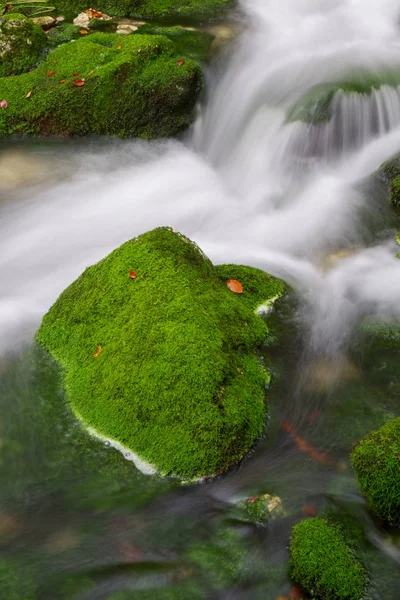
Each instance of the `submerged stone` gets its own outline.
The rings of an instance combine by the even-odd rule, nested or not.
[[[348,545],[339,528],[325,520],[317,517],[308,519],[296,525],[293,530],[290,546],[290,552],[291,574],[294,581],[298,583],[312,595],[333,600],[361,600],[367,585],[367,580],[365,570]]]
[[[285,288],[283,283],[256,269],[234,265],[215,267],[190,240],[168,228],[159,228],[127,242],[97,264],[87,269],[59,298],[44,318],[37,335],[39,341],[63,369],[66,392],[73,412],[92,431],[121,445],[126,451],[154,466],[159,473],[188,479],[217,475],[242,460],[262,434],[266,418],[265,390],[271,376],[256,356],[259,346],[274,339],[265,323],[253,310],[262,301],[281,295]],[[228,278],[240,279],[245,291],[241,294],[232,293],[225,284]]]
[[[191,123],[195,104],[203,83],[203,76],[198,64],[188,59],[181,65],[171,42],[163,36],[119,36],[112,34],[95,33],[71,43],[64,44],[49,54],[48,59],[34,71],[17,77],[0,79],[0,96],[8,101],[8,109],[0,111],[0,136],[13,134],[58,135],[75,135],[98,134],[125,137],[135,136],[145,138],[167,137],[178,133]]]
[[[31,68],[36,66],[43,54],[47,41],[46,36],[39,25],[35,24],[22,14],[13,13],[9,13],[0,18],[0,77],[11,75],[15,75],[27,72]]]
[[[400,523],[400,417],[390,421],[377,430],[371,432],[361,440],[352,452],[351,457],[352,463],[356,473],[358,481],[371,509],[376,515],[389,522]]]

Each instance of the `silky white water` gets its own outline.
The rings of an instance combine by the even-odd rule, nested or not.
[[[379,224],[386,205],[381,198],[363,194],[358,183],[400,149],[400,95],[396,88],[385,87],[369,96],[336,97],[334,104],[336,122],[316,128],[305,124],[287,122],[288,111],[313,85],[348,80],[355,71],[373,74],[400,68],[400,7],[395,0],[344,0],[333,3],[325,0],[246,0],[242,2],[244,30],[209,69],[207,91],[196,122],[184,141],[104,143],[39,151],[53,172],[46,182],[11,193],[4,190],[0,211],[0,351],[9,352],[30,341],[44,314],[63,289],[85,269],[125,241],[156,226],[171,225],[195,241],[214,262],[237,262],[257,266],[286,280],[297,291],[305,309],[311,343],[334,352],[345,344],[353,327],[364,314],[399,317],[400,267],[389,233],[379,246],[368,247],[365,220]],[[349,248],[349,256],[327,273],[319,265],[328,253]]]

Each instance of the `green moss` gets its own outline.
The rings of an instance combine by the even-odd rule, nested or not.
[[[48,40],[52,46],[58,46],[65,43],[75,40],[81,37],[79,30],[75,25],[68,23],[62,23],[56,27],[52,28],[48,33]]]
[[[252,268],[241,268],[245,290],[240,296],[231,292],[212,264],[192,242],[167,228],[160,228],[127,242],[96,265],[87,269],[79,279],[66,289],[44,318],[36,337],[64,369],[66,391],[76,415],[103,435],[114,438],[152,464],[163,474],[173,474],[186,478],[213,475],[223,471],[243,459],[263,430],[266,414],[264,388],[269,377],[255,355],[255,350],[268,336],[268,327],[254,312],[254,306],[262,300],[282,293],[285,284]],[[245,287],[246,275],[250,280],[263,279],[263,285],[258,289]],[[99,358],[92,358],[99,344],[102,348]],[[130,268],[139,274],[133,281],[129,277]]]
[[[69,135],[101,134],[116,135],[121,137],[136,136],[147,138],[165,137],[177,134],[191,122],[193,109],[202,85],[202,74],[198,64],[188,59],[179,67],[172,43],[163,36],[128,36],[96,33],[71,43],[65,44],[50,53],[46,61],[35,71],[13,78],[0,78],[0,97],[8,100],[8,108],[0,111],[0,136],[12,134]],[[76,78],[85,79],[83,87],[77,87],[72,83]],[[30,99],[26,99],[26,93],[32,92]]]
[[[239,513],[244,520],[256,524],[261,524],[266,525],[269,519],[270,514],[269,509],[269,505],[268,501],[265,497],[261,496],[257,498],[250,498],[243,501],[239,503],[238,508]]]
[[[165,35],[173,44],[177,55],[199,61],[205,61],[208,57],[214,36],[206,32],[191,30],[180,27],[167,27],[155,26],[150,24],[146,24],[139,28],[134,35],[140,35],[144,34],[153,35]]]
[[[365,571],[347,544],[339,529],[322,518],[310,518],[296,525],[293,529],[292,539],[290,545],[292,578],[312,594],[327,600],[360,600],[367,585],[367,581]]]
[[[11,75],[15,75],[26,72],[31,68],[36,66],[43,55],[47,42],[46,36],[40,27],[21,14],[10,13],[0,18],[0,77]]]
[[[388,72],[375,75],[371,74],[357,75],[351,80],[320,85],[315,86],[300,98],[290,110],[287,117],[289,121],[300,121],[315,125],[329,122],[332,117],[332,102],[335,95],[339,91],[349,94],[355,94],[370,95],[373,91],[378,89],[384,85],[395,86],[400,86],[400,78],[398,73],[394,72]]]
[[[382,518],[396,523],[400,522],[400,418],[388,422],[379,429],[371,432],[360,441],[351,454],[351,458],[360,486],[364,493],[372,511]]]
[[[233,4],[232,0],[102,0],[100,9],[104,12],[110,15],[151,19],[163,17],[191,17],[200,16],[207,17],[216,16],[220,14]],[[52,4],[60,9],[72,12],[77,12],[88,9],[88,3],[84,0],[52,0]]]

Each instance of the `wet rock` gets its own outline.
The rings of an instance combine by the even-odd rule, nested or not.
[[[50,16],[40,16],[42,17],[31,18],[31,21],[36,24],[40,26],[45,31],[51,28],[57,24],[57,23],[56,19]]]
[[[83,12],[82,12],[73,20],[73,24],[78,27],[88,29],[91,21],[94,19],[103,22],[112,20],[112,17],[106,14],[96,11],[92,9],[89,9]]]
[[[348,357],[344,356],[330,359],[322,359],[304,367],[303,374],[306,389],[319,393],[326,393],[332,390],[333,386],[337,385],[340,381],[354,381],[359,380],[361,376],[360,371],[356,364],[351,361]]]
[[[239,503],[237,508],[241,517],[245,520],[255,524],[261,524],[265,525],[272,518],[282,517],[284,513],[281,499],[279,497],[268,494],[263,494],[263,495],[251,497],[244,500]]]
[[[10,13],[3,16],[0,23],[0,77],[28,72],[33,67],[37,65],[44,52],[46,46],[47,40],[46,36],[40,26],[34,23],[22,14]]]
[[[38,183],[46,179],[49,175],[49,165],[42,160],[19,151],[12,150],[0,152],[0,191],[10,191],[19,188]]]
[[[138,30],[138,26],[136,25],[129,24],[125,23],[118,25],[116,32],[118,34],[128,35]]]

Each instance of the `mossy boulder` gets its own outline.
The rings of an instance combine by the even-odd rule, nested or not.
[[[213,41],[216,37],[204,31],[198,31],[181,27],[168,27],[156,26],[151,24],[147,24],[142,26],[136,31],[134,35],[164,35],[173,43],[176,53],[181,56],[190,58],[199,61],[204,61],[208,58]]]
[[[372,176],[375,181],[380,184],[385,192],[389,197],[391,205],[396,209],[400,208],[400,154],[397,154],[390,159],[384,162]]]
[[[290,561],[292,578],[311,594],[329,600],[360,600],[367,585],[367,579],[365,570],[350,548],[338,527],[321,518],[310,518],[296,525],[293,530],[290,546]]]
[[[62,23],[57,26],[51,29],[50,30],[47,35],[49,43],[52,47],[56,47],[62,44],[68,43],[81,37],[82,35],[78,27],[70,23]]]
[[[102,0],[100,4],[93,7],[113,16],[129,17],[134,18],[156,19],[168,17],[213,17],[223,13],[227,8],[233,4],[233,0]],[[51,4],[62,10],[79,13],[78,12],[88,9],[88,3],[84,0],[53,0]]]
[[[257,347],[273,338],[265,322],[255,312],[255,307],[263,301],[283,294],[284,284],[258,269],[230,265],[215,268],[194,243],[169,228],[159,228],[127,242],[97,264],[87,269],[59,298],[44,318],[36,337],[64,370],[65,389],[74,413],[87,426],[103,436],[116,441],[155,467],[158,472],[189,479],[221,473],[244,458],[263,431],[267,413],[264,393],[271,376],[257,359]],[[231,278],[240,279],[245,291],[238,295],[227,288],[228,272]],[[130,270],[135,270],[137,277],[130,279]]]
[[[47,42],[46,36],[39,25],[35,24],[22,14],[13,13],[9,13],[0,18],[0,77],[11,75],[15,75],[27,72],[30,68],[35,67],[43,56]]]
[[[61,46],[49,54],[47,59],[35,71],[12,78],[0,78],[0,97],[8,101],[8,108],[0,111],[0,136],[13,134],[56,135],[70,135],[103,134],[125,137],[134,136],[146,138],[167,137],[178,133],[191,123],[193,110],[203,83],[202,73],[198,64],[188,59],[181,65],[171,42],[163,36],[128,36],[96,33],[78,40]],[[30,98],[25,97],[31,91]]]
[[[348,94],[370,95],[374,90],[378,90],[385,85],[396,87],[400,85],[400,76],[398,72],[386,72],[379,74],[365,74],[355,75],[354,78],[344,81],[317,85],[308,90],[290,109],[287,117],[289,121],[299,121],[310,124],[317,125],[326,123],[330,121],[333,115],[332,105],[335,95],[340,92]]]
[[[390,421],[377,430],[371,432],[361,440],[352,452],[351,459],[361,488],[368,502],[369,506],[374,513],[385,520],[396,523],[400,523],[400,417]]]

